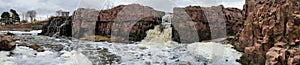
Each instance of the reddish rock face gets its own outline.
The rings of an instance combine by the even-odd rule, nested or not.
[[[88,37],[99,35],[107,37],[112,39],[112,42],[122,42],[137,41],[141,41],[146,35],[146,31],[154,28],[154,26],[158,25],[161,23],[162,17],[166,13],[159,11],[157,11],[150,7],[137,4],[131,4],[129,5],[122,5],[106,10],[102,10],[90,9],[80,8],[75,11],[74,12],[72,16],[67,18],[65,17],[54,17],[50,18],[48,24],[44,26],[41,35],[54,36],[71,36],[78,39]]]
[[[271,65],[295,65],[299,64],[299,58],[300,54],[298,53],[300,48],[299,47],[300,31],[300,27],[299,23],[300,19],[300,12],[299,14],[300,8],[300,1],[298,0],[246,0],[246,4],[244,6],[244,11],[243,11],[246,21],[244,25],[245,27],[239,35],[239,41],[240,43],[236,48],[241,51],[245,52],[242,57],[240,61],[242,64],[249,65],[264,65],[262,64]]]
[[[154,28],[154,26],[158,25],[161,23],[162,17],[166,13],[159,11],[157,11],[150,7],[140,5],[136,4],[132,4],[130,5],[122,5],[115,7],[111,9],[105,10],[101,10],[98,16],[98,20],[96,23],[96,27],[95,29],[96,35],[100,35],[105,36],[112,38],[112,41],[115,42],[120,42],[137,41],[141,41],[146,35],[146,31]]]
[[[72,37],[80,39],[81,38],[85,37],[94,36],[95,34],[95,30],[97,18],[99,11],[95,9],[90,9],[80,8],[76,10],[75,10],[72,16]]]
[[[188,43],[200,41],[207,40],[224,37],[228,35],[234,35],[243,28],[243,20],[242,11],[236,8],[225,8],[222,6],[207,7],[193,6],[187,6],[189,7],[181,8],[174,8],[174,15],[172,20],[172,24],[175,30],[172,34],[173,34],[173,38],[181,38],[179,39],[173,39],[173,40],[182,42],[183,43]]]

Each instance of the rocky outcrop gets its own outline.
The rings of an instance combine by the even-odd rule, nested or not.
[[[146,30],[153,29],[155,25],[160,25],[162,18],[165,14],[164,12],[154,10],[153,8],[147,6],[143,6],[138,4],[131,4],[129,5],[122,5],[115,7],[111,9],[103,10],[90,9],[80,8],[76,10],[72,16],[71,20],[69,19],[64,19],[60,22],[55,22],[61,20],[60,17],[50,19],[48,24],[43,29],[45,30],[41,33],[44,35],[53,36],[62,36],[60,35],[71,36],[80,39],[86,39],[90,37],[95,37],[99,36],[104,37],[104,39],[110,38],[112,42],[122,42],[139,41],[143,40],[146,35]],[[172,20],[172,27],[174,27],[172,35],[172,40],[179,42],[193,42],[207,40],[211,39],[224,37],[228,35],[235,35],[239,31],[240,31],[242,27],[243,21],[242,11],[236,8],[224,8],[223,6],[207,7],[194,6],[190,6],[185,8],[174,8],[174,16]],[[72,24],[71,28],[67,25],[62,24],[71,21],[72,19]],[[71,35],[68,30],[72,30]],[[60,28],[63,27],[63,29]]]
[[[97,19],[99,12],[99,11],[95,9],[88,9],[84,8],[80,8],[76,10],[75,10],[72,16],[73,16],[72,19],[72,37],[79,39],[82,38],[92,36],[94,36],[96,32],[95,33],[96,24],[98,17]]]
[[[225,8],[221,5],[222,6],[205,7],[195,6],[190,6],[183,8],[174,8],[174,15],[172,20],[172,24],[175,30],[172,34],[173,36],[173,40],[184,43],[187,43],[200,41],[207,40],[224,37],[228,35],[234,35],[239,31],[242,29],[243,20],[242,11],[236,8]],[[179,38],[181,39],[176,39]]]
[[[9,51],[14,50],[16,46],[16,42],[15,41],[12,37],[13,36],[8,36],[0,35],[0,51],[3,51],[1,50],[5,51]]]
[[[300,47],[299,46],[300,40],[299,42],[300,36],[300,1],[298,0],[246,0],[246,4],[244,6],[244,14],[246,21],[244,25],[245,27],[239,35],[239,40],[240,44],[236,47],[237,50],[245,52],[244,53],[242,57],[239,61],[243,64],[248,65],[264,65],[262,64],[271,65],[295,65],[300,64],[299,61],[300,54],[299,51]]]
[[[143,6],[138,4],[133,4],[129,5],[122,5],[115,7],[111,9],[105,10],[101,10],[98,16],[98,20],[96,23],[96,35],[106,36],[112,39],[113,42],[121,42],[136,41],[140,41],[144,39],[145,36],[146,38],[146,31],[154,28],[154,26],[158,25],[161,23],[162,17],[166,13],[159,11],[157,11],[152,8],[147,6]]]
[[[72,16],[73,17],[53,17],[49,19],[49,23],[43,27],[43,31],[40,35],[55,36],[71,36],[75,38],[82,39],[86,39],[90,37],[95,37],[94,39],[90,39],[93,40],[99,39],[97,37],[101,36],[105,39],[110,38],[112,42],[122,42],[137,41],[141,41],[146,35],[146,31],[150,29],[153,29],[155,25],[159,25],[161,22],[161,17],[166,13],[159,11],[157,11],[150,7],[137,4],[131,4],[129,5],[122,5],[115,7],[111,9],[103,10],[90,9],[80,8],[76,10]]]
[[[49,18],[49,19],[47,24],[43,26],[42,31],[39,35],[54,36],[54,37],[57,36],[65,36],[69,37],[72,36],[72,30],[71,32],[72,28],[72,25],[71,27],[72,22],[71,17],[53,17]]]

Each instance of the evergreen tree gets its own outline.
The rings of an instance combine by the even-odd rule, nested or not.
[[[6,23],[6,24],[9,23],[10,17],[10,13],[8,12],[3,12],[1,15],[1,22]]]
[[[14,10],[12,9],[10,9],[10,11],[12,14],[12,19],[14,23],[16,22],[20,22],[20,18],[18,13]]]
[[[10,13],[8,12],[4,12],[1,14],[1,18],[4,19],[10,18]]]

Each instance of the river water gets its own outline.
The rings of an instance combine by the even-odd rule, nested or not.
[[[144,40],[140,42],[136,42],[133,44],[118,43],[100,42],[96,42],[86,41],[75,39],[47,37],[48,36],[30,35],[15,35],[14,37],[21,40],[16,41],[19,44],[25,43],[38,44],[47,50],[44,52],[38,52],[32,49],[27,47],[17,46],[15,50],[11,51],[0,51],[0,65],[111,65],[171,65],[241,65],[234,60],[239,59],[242,54],[231,48],[233,46],[217,41],[201,42],[197,42],[189,44],[182,44],[175,42],[171,41],[171,32],[172,28],[170,26],[166,26],[162,31],[157,25],[154,29],[147,32],[147,36]],[[22,33],[21,31],[17,33]]]

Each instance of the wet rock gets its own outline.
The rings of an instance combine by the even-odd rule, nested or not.
[[[0,51],[3,51],[1,50],[6,51],[10,51],[15,49],[16,45],[15,39],[14,41],[12,37],[13,36],[8,36],[0,35]]]
[[[60,44],[45,44],[41,46],[44,46],[42,47],[53,49],[51,50],[58,51],[62,51],[63,50],[65,46],[64,46]]]
[[[44,52],[45,50],[41,45],[35,44],[24,43],[17,46],[25,46],[33,49],[34,50],[38,51],[39,52]]]
[[[92,52],[91,49],[87,50],[88,49],[84,49],[84,51],[82,51],[83,54],[89,56],[88,58],[93,62],[93,64],[99,65],[103,65],[110,64],[110,65],[118,62],[121,62],[121,56],[117,56],[116,54],[113,54],[110,52],[109,51],[107,48],[94,48]],[[92,54],[94,55],[91,55]]]
[[[113,42],[110,40],[112,39],[107,37],[101,36],[87,36],[89,37],[81,38],[79,39],[84,40],[95,41],[99,41],[102,42],[100,41],[104,42],[102,41]]]
[[[298,55],[295,49],[298,49],[299,43],[300,33],[300,25],[298,25],[300,18],[298,17],[300,8],[299,9],[300,3],[300,1],[296,0],[246,0],[246,4],[244,6],[243,14],[246,21],[244,25],[244,29],[238,34],[240,43],[236,46],[235,46],[239,51],[243,51],[244,53],[241,59],[240,58],[242,64],[249,65],[264,65],[262,64],[271,65],[294,65],[298,63],[293,61],[298,57],[295,58],[293,57]],[[248,47],[250,47],[255,50],[249,52],[249,51]],[[254,59],[256,58],[261,58],[259,59]],[[294,49],[295,50],[290,50],[290,49]],[[256,46],[259,45],[261,46]]]
[[[42,31],[39,35],[54,36],[54,37],[61,36],[65,36],[69,37],[73,35],[71,35],[72,33],[72,29],[71,25],[72,21],[71,22],[71,17],[67,17],[61,16],[63,17],[57,16],[59,17],[50,17],[47,24],[43,26]]]

